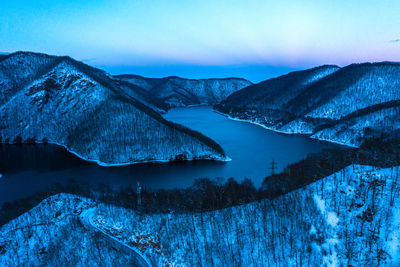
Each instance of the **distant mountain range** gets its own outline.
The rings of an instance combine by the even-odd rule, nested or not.
[[[170,107],[183,107],[193,105],[214,105],[219,103],[233,93],[252,84],[250,81],[244,79],[238,78],[210,79],[186,79],[174,76],[163,78],[148,78],[136,75],[116,75],[115,78],[121,81],[124,81],[133,85],[141,87],[147,90],[153,95],[158,97]]]
[[[337,66],[328,65],[302,71],[298,71],[249,86],[230,95],[227,99],[216,105],[216,109],[235,118],[251,121],[281,132],[290,133],[308,134],[314,138],[331,141],[354,146],[360,146],[367,138],[384,138],[388,135],[398,134],[400,127],[400,63],[383,62],[375,63],[354,64],[341,68]]]
[[[28,52],[18,52],[0,57],[0,143],[49,142],[61,145],[85,159],[96,161],[100,164],[124,164],[160,160],[164,161],[188,159],[225,159],[224,151],[217,143],[197,132],[167,121],[151,107],[167,109],[167,105],[161,100],[142,88],[120,80],[115,80],[110,74],[67,57],[60,57]]]

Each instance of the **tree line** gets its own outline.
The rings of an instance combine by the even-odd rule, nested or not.
[[[95,186],[71,180],[66,184],[56,184],[44,191],[16,201],[4,203],[0,211],[0,226],[17,217],[38,204],[47,197],[60,193],[69,193],[91,198],[100,202],[124,207],[146,213],[163,212],[198,212],[215,210],[244,204],[268,198],[272,199],[312,183],[322,178],[330,175],[352,164],[372,165],[379,167],[388,167],[400,165],[400,140],[381,141],[381,139],[370,139],[362,145],[359,149],[353,148],[328,149],[318,153],[310,155],[305,159],[286,167],[283,172],[265,177],[263,184],[260,188],[256,188],[250,179],[245,179],[240,183],[233,178],[225,179],[216,179],[202,178],[195,181],[192,186],[182,189],[168,189],[152,190],[145,188],[140,192],[141,204],[138,206],[138,195],[135,188],[131,186],[123,187],[116,189],[108,185],[99,183]]]

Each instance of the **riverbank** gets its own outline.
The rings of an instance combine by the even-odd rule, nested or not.
[[[279,130],[271,127],[269,127],[261,123],[253,121],[254,120],[248,119],[242,119],[234,117],[233,117],[228,114],[223,113],[215,109],[213,109],[213,111],[232,120],[237,121],[250,123],[261,127],[268,130],[287,135],[297,135],[309,137],[309,138],[324,142],[327,142],[344,146],[352,148],[357,148],[359,147],[348,143],[346,143],[337,141],[318,137],[312,136],[314,135],[300,133],[298,132],[291,132]]]
[[[79,158],[88,162],[92,162],[102,167],[116,167],[133,165],[137,164],[156,163],[167,163],[187,161],[204,160],[216,161],[223,162],[228,162],[233,160],[227,156],[220,156],[216,155],[202,156],[189,155],[178,159],[168,160],[159,160],[155,159],[151,160],[145,160],[128,162],[120,163],[109,163],[103,162],[99,160],[93,159],[88,158],[74,151],[65,145],[63,144],[51,141],[45,142],[36,141],[33,143],[14,143],[10,142],[6,143],[0,143],[0,144],[11,145],[20,145],[43,144],[50,144],[58,146],[64,148],[65,150]],[[1,174],[0,177],[1,179]]]
[[[161,161],[154,163],[141,163],[102,167],[96,162],[89,162],[68,151],[62,146],[52,144],[12,145],[0,145],[0,173],[5,174],[0,181],[0,204],[26,197],[42,191],[56,183],[67,184],[70,179],[74,179],[79,186],[87,183],[95,186],[100,182],[112,188],[129,187],[136,188],[137,182],[153,190],[178,188],[179,189],[190,187],[199,178],[219,179],[225,181],[232,177],[240,183],[246,178],[252,181],[256,187],[260,187],[265,177],[270,174],[269,165],[272,160],[277,162],[275,173],[281,172],[286,166],[302,160],[310,154],[317,153],[325,149],[338,148],[337,145],[310,139],[303,136],[287,135],[280,134],[257,127],[248,123],[234,121],[214,112],[211,107],[191,107],[193,108],[172,109],[164,118],[200,132],[216,141],[223,149],[229,158],[221,158],[217,161],[213,160]]]

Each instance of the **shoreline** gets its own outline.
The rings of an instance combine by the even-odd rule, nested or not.
[[[63,148],[68,152],[85,161],[95,163],[100,166],[103,167],[115,167],[133,165],[137,164],[156,163],[166,163],[190,161],[201,160],[207,160],[221,162],[228,162],[233,160],[230,157],[226,156],[224,157],[218,156],[203,158],[191,158],[180,160],[167,160],[159,159],[138,161],[121,163],[108,163],[100,161],[101,160],[91,159],[87,158],[72,150],[70,148],[63,144],[51,141],[45,142],[38,141],[29,144],[50,144],[62,147]],[[0,143],[1,144],[16,145],[18,144],[14,143],[8,142],[10,143]],[[21,143],[22,145],[28,143]]]
[[[328,139],[319,138],[309,134],[296,133],[292,133],[278,130],[267,126],[260,123],[249,120],[236,118],[231,116],[228,114],[223,113],[213,108],[213,111],[216,113],[235,121],[245,122],[262,127],[262,128],[278,133],[288,135],[296,135],[308,137],[308,138],[323,142],[328,142],[334,144],[340,145],[352,148],[358,148],[358,146],[353,145],[332,140]]]

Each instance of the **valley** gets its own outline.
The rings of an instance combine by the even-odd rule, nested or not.
[[[0,6],[0,267],[39,266],[120,267],[315,267],[400,266],[400,31],[400,1],[287,1],[171,0],[165,1],[3,0]]]
[[[0,182],[0,203],[17,199],[42,191],[56,182],[66,184],[71,178],[79,184],[89,183],[94,186],[101,182],[114,188],[129,186],[135,188],[138,181],[148,188],[155,189],[163,189],[183,188],[191,186],[196,179],[205,177],[213,179],[218,178],[225,180],[232,177],[240,181],[248,177],[258,188],[262,184],[264,177],[270,173],[269,166],[272,160],[277,161],[276,172],[280,172],[289,164],[295,163],[310,154],[329,148],[341,148],[336,145],[309,139],[303,136],[295,136],[279,134],[245,122],[236,122],[214,112],[212,108],[205,106],[174,109],[165,114],[164,118],[203,133],[220,144],[231,160],[226,162],[210,161],[204,160],[149,163],[109,167],[102,167],[97,164],[81,160],[63,149],[51,144],[0,145],[0,171],[4,176]],[[25,188],[20,188],[20,184],[26,184]],[[289,148],[282,151],[282,147]]]
[[[136,75],[112,75],[68,57],[59,57],[27,52],[18,52],[0,58],[0,178],[0,264],[28,262],[33,265],[66,263],[73,265],[97,264],[99,255],[107,262],[119,265],[151,265],[216,266],[249,265],[353,265],[360,262],[366,265],[397,264],[399,260],[397,239],[400,227],[397,222],[399,192],[400,124],[399,65],[395,63],[354,64],[344,67],[328,65],[291,73],[255,84],[240,78],[215,79],[147,78]],[[70,244],[80,242],[79,255],[71,256]],[[25,245],[30,244],[30,250],[24,252]],[[66,232],[77,233],[67,238]],[[67,246],[59,247],[59,242],[65,242]]]

